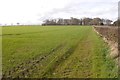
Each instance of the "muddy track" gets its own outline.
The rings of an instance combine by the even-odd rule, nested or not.
[[[53,64],[46,68],[48,69],[46,70],[45,71],[42,75],[42,77],[44,77],[53,76],[54,74],[54,73],[59,66],[60,65],[64,63],[70,56],[76,54],[74,53],[76,50],[77,48],[78,50],[81,49],[81,40],[79,41],[74,45],[69,48],[65,53],[60,56],[57,56],[56,59],[55,58],[51,64]],[[73,71],[68,70],[66,70],[68,71],[61,73],[65,75],[64,78],[66,75],[70,75],[68,74]],[[85,45],[89,43],[86,42],[82,42],[84,43],[83,45],[84,47],[84,45],[85,43]],[[86,38],[88,38],[88,35],[86,35]],[[76,63],[72,64],[73,65]],[[63,71],[65,71],[64,69]],[[84,40],[83,39],[83,41],[84,41]],[[86,50],[85,49],[85,51],[86,51]],[[78,55],[79,55],[79,54],[78,53]],[[72,58],[71,57],[71,59],[72,59]]]
[[[32,72],[36,69],[38,65],[41,65],[43,61],[47,59],[51,54],[55,54],[53,53],[55,52],[60,49],[60,48],[64,46],[65,45],[61,44],[59,45],[55,48],[50,51],[49,53],[45,53],[45,55],[42,55],[35,57],[32,59],[20,64],[12,69],[8,71],[7,71],[3,74],[3,78],[13,78],[26,77],[27,76],[28,78],[29,74],[30,76]]]
[[[78,43],[75,49],[70,57],[66,60],[65,65],[63,62],[63,64],[58,67],[60,68],[58,68],[53,72],[55,73],[54,76],[56,77],[57,75],[61,76],[65,78],[72,77],[78,77],[79,79],[80,75],[82,77],[87,77],[91,76],[91,54],[90,54],[92,50],[91,47],[92,49],[92,40],[90,40],[88,35],[86,35],[86,37]],[[60,67],[63,67],[61,66],[66,66],[61,69]],[[85,54],[80,54],[83,53]],[[74,75],[75,74],[77,75]]]
[[[68,58],[71,56],[71,55],[75,50],[78,46],[78,42],[77,44],[69,48],[65,53],[60,56],[59,57],[58,55],[56,60],[55,58],[52,64],[54,64],[50,66],[42,75],[42,77],[47,77],[49,74],[49,76],[52,75],[55,69]]]

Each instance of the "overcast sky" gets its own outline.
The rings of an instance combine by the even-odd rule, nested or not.
[[[118,1],[120,0],[0,0],[0,24],[9,24],[13,23],[14,24],[18,22],[22,24],[37,24],[41,23],[44,19],[51,18],[68,18],[73,17],[77,18],[90,17],[92,18],[97,17],[106,18],[114,20],[116,20],[118,16]]]

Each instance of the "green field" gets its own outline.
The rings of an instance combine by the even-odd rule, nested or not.
[[[102,38],[97,35],[95,31],[94,33],[93,27],[85,26],[18,26],[14,27],[3,27],[2,30],[3,31],[2,36],[2,41],[3,39],[2,45],[3,55],[2,53],[3,63],[3,76],[5,77],[9,77],[36,78],[45,77],[50,78],[111,78],[118,77],[117,74],[117,68],[112,60],[107,57],[106,57],[109,53],[109,49],[107,45],[102,39]]]

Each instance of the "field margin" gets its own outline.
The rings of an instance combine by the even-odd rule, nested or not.
[[[110,49],[110,54],[108,55],[107,56],[111,57],[113,60],[115,60],[116,63],[117,64],[119,65],[118,62],[119,53],[118,53],[119,51],[118,51],[118,40],[117,41],[118,33],[115,34],[115,33],[112,33],[115,32],[117,29],[115,30],[115,28],[117,28],[117,27],[104,27],[104,26],[99,26],[98,28],[97,26],[94,26],[94,30],[99,36],[102,37],[106,44],[107,43]],[[106,30],[107,33],[106,35],[104,35],[104,31]],[[109,37],[109,36],[105,36],[111,34],[111,36]],[[110,37],[114,37],[115,36],[116,39]],[[101,31],[103,29],[103,32]],[[112,31],[113,30],[113,32]],[[113,35],[115,35],[113,36]],[[112,29],[113,28],[113,29]],[[111,30],[111,31],[110,30]]]

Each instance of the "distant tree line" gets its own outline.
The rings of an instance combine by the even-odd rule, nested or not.
[[[93,18],[87,18],[79,19],[71,17],[70,19],[61,19],[63,18],[55,19],[46,19],[42,25],[112,25],[110,24],[114,21],[107,19],[95,18],[91,19]]]
[[[115,24],[110,24],[114,21],[108,19],[94,18],[87,18],[79,19],[71,17],[70,19],[61,19],[63,18],[55,19],[46,19],[43,23],[42,25],[108,25],[106,26],[113,25],[117,25],[117,21],[115,22],[113,23]]]

